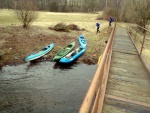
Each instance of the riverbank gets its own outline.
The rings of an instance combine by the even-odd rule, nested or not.
[[[84,35],[87,40],[87,47],[86,52],[76,61],[79,62],[89,64],[96,64],[100,55],[102,55],[103,52],[106,45],[105,41],[108,40],[111,30],[111,28],[108,28],[108,21],[104,20],[96,20],[96,17],[100,14],[93,14],[71,13],[59,13],[43,12],[39,12],[39,16],[38,18],[29,28],[25,29],[21,26],[20,22],[15,19],[14,11],[10,10],[2,10],[0,13],[0,20],[4,20],[0,22],[0,32],[1,36],[0,45],[0,50],[3,54],[0,59],[0,66],[9,65],[17,65],[23,63],[25,63],[24,59],[29,55],[35,51],[36,51],[49,44],[54,43],[55,45],[53,49],[46,55],[38,60],[38,61],[42,61],[44,60],[48,61],[52,61],[53,58],[58,51],[69,43],[73,41],[77,42],[76,43],[76,47],[79,47],[78,38],[80,35]],[[65,32],[55,31],[51,29],[48,29],[54,27],[57,23],[73,24],[79,27],[82,30],[76,31],[78,30],[70,30],[70,32]],[[101,25],[100,29],[100,33],[96,34],[96,29],[95,22],[99,22]]]
[[[82,34],[82,32],[80,31],[76,31],[74,32],[78,32],[79,35],[77,36],[72,36],[68,34],[70,33],[65,33],[59,32],[59,35],[55,35],[47,32],[49,29],[44,28],[35,26],[31,27],[32,28],[25,29],[20,26],[13,26],[5,28],[3,27],[0,28],[1,38],[0,44],[3,55],[1,58],[1,66],[6,65],[15,65],[26,62],[23,60],[30,54],[34,51],[36,51],[45,46],[51,43],[54,43],[55,45],[53,49],[53,50],[43,57],[37,60],[39,61],[48,60],[48,61],[52,61],[53,58],[57,52],[58,51],[72,41],[75,41],[76,43],[76,47],[80,46],[79,45],[78,40],[78,36]],[[102,52],[106,44],[105,43],[110,33],[104,30],[100,33],[94,35],[99,35],[99,39],[97,38],[94,39],[89,41],[89,39],[85,37],[86,38],[88,43],[87,50],[84,55],[77,60],[77,62],[80,62],[88,64],[96,64],[99,56]],[[57,31],[56,34],[58,34]],[[104,36],[106,37],[101,37]]]

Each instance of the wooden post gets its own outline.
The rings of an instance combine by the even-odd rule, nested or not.
[[[146,37],[146,30],[144,30],[144,35],[142,44],[140,53],[140,57],[142,55],[142,51],[143,51],[144,44]]]

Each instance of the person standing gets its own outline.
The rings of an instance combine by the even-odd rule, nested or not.
[[[113,23],[113,19],[110,15],[109,20],[109,26],[111,26],[112,21]]]
[[[97,32],[96,33],[100,32],[99,27],[100,29],[100,25],[97,21],[96,25],[97,27]]]

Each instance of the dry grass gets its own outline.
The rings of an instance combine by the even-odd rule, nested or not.
[[[24,62],[24,58],[31,53],[36,50],[51,43],[55,43],[55,46],[53,50],[47,55],[48,59],[52,60],[52,58],[58,50],[66,45],[72,41],[77,41],[76,45],[78,46],[78,38],[80,34],[84,35],[87,40],[88,44],[87,49],[85,53],[78,61],[81,62],[91,63],[93,64],[97,63],[98,56],[102,54],[104,49],[106,45],[104,40],[108,40],[110,32],[111,31],[107,28],[108,26],[108,21],[100,20],[96,20],[97,14],[74,13],[60,13],[42,12],[38,12],[39,14],[39,18],[34,22],[30,28],[26,29],[22,28],[20,23],[16,18],[13,10],[1,10],[0,13],[0,31],[1,35],[0,44],[0,48],[3,53],[3,57],[1,60],[1,64],[5,65],[6,64],[13,64],[22,63]],[[58,23],[64,23],[68,25],[72,24],[76,25],[81,29],[86,29],[83,31],[76,31],[72,30],[68,33],[64,32],[57,32],[53,30],[50,30],[49,27],[53,27]],[[95,23],[98,22],[101,24],[100,32],[102,33],[96,34],[96,28]]]

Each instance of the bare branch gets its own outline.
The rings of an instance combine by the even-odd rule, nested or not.
[[[32,22],[36,20],[38,16],[38,13],[36,12],[37,8],[36,4],[34,0],[21,0],[17,2],[17,5],[16,14],[18,18],[21,22],[24,28],[29,27],[30,26]]]

